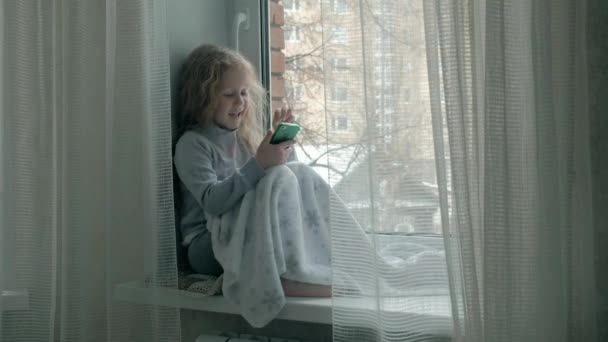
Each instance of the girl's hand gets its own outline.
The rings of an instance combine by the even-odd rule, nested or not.
[[[292,147],[295,142],[295,140],[286,141],[279,144],[270,144],[270,140],[272,136],[272,131],[268,130],[266,135],[260,144],[256,152],[255,158],[259,165],[264,169],[274,166],[283,164],[286,162],[289,155]]]
[[[292,113],[292,109],[281,108],[275,110],[273,115],[272,124],[273,130],[276,130],[277,127],[280,122],[284,122],[291,123],[295,121],[295,117]]]

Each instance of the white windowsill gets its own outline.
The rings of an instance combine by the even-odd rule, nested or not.
[[[29,292],[25,289],[21,289],[19,290],[2,290],[0,298],[0,308],[2,311],[29,310]]]
[[[392,320],[399,319],[403,324],[404,329],[408,326],[412,327],[412,332],[442,336],[451,336],[452,323],[449,300],[446,296],[413,296],[411,297],[388,298],[381,304],[383,318]],[[158,305],[210,312],[238,314],[238,309],[226,301],[223,296],[214,296],[206,297],[196,293],[176,289],[146,286],[141,280],[117,285],[114,289],[114,296],[116,300],[146,304]],[[276,319],[327,324],[332,324],[332,298],[307,298],[289,297],[285,306]],[[345,309],[355,311],[377,310],[375,306],[370,306],[370,300],[362,299],[342,299],[338,301]],[[408,311],[398,310],[404,306],[417,309]]]

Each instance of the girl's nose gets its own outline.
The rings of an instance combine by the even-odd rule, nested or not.
[[[242,95],[238,95],[235,97],[235,101],[237,105],[240,105],[244,103],[244,101],[245,101],[243,96]]]

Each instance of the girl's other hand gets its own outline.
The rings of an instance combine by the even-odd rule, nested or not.
[[[280,122],[284,122],[291,123],[295,121],[295,117],[292,113],[291,109],[286,108],[282,107],[284,108],[277,109],[274,111],[272,123],[273,130],[276,130],[277,127]]]
[[[256,152],[255,158],[259,165],[264,169],[274,166],[283,164],[286,162],[291,151],[292,146],[295,144],[295,140],[291,140],[283,142],[279,144],[270,144],[270,140],[272,136],[272,131],[268,130],[266,135],[260,144]]]

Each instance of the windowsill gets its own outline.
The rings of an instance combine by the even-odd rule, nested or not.
[[[398,320],[402,322],[404,331],[408,326],[412,327],[412,332],[442,336],[451,336],[452,324],[449,299],[447,295],[428,296],[390,297],[380,304],[383,309],[381,315],[383,319]],[[192,292],[168,288],[146,286],[141,280],[117,285],[114,290],[114,299],[123,301],[210,312],[238,314],[238,309],[226,301],[223,296],[205,296]],[[332,298],[309,298],[289,297],[285,306],[276,319],[327,324],[332,324]],[[363,298],[351,299],[341,298],[338,304],[351,312],[358,310],[363,311],[371,310],[375,312],[376,305],[370,305],[370,299]],[[416,308],[408,311],[398,310],[403,307]]]
[[[29,310],[29,292],[25,289],[20,289],[18,290],[2,290],[0,298],[1,301],[0,308],[3,311]]]

